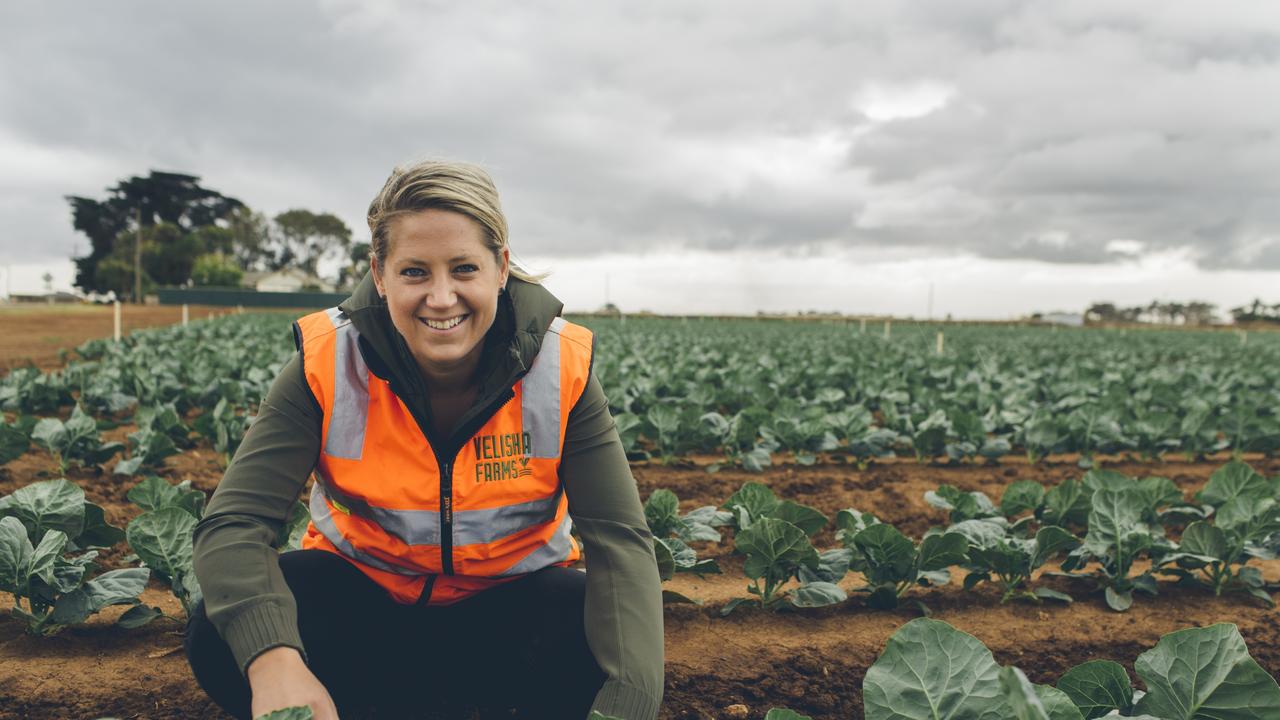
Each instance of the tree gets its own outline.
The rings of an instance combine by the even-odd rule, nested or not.
[[[351,243],[351,231],[341,219],[329,213],[316,213],[303,209],[291,209],[275,216],[274,220],[277,231],[271,239],[271,246],[274,251],[269,261],[269,270],[279,270],[292,267],[300,269],[310,275],[315,275],[320,258],[338,251],[347,251]]]
[[[196,259],[191,274],[191,280],[197,286],[209,286],[232,287],[238,286],[243,277],[243,272],[232,259],[216,253],[204,254]]]
[[[128,287],[112,287],[118,280],[119,268],[112,266],[98,277],[100,264],[109,257],[121,258],[125,250],[132,250],[133,234],[140,226],[144,233],[143,245],[147,245],[144,230],[163,223],[179,228],[177,234],[168,234],[154,242],[183,237],[198,229],[215,225],[243,205],[240,201],[199,185],[199,176],[151,170],[148,176],[125,178],[109,189],[105,200],[74,196],[66,196],[71,207],[73,227],[90,239],[90,253],[74,260],[77,266],[76,285],[86,291],[106,292],[111,289],[123,294]],[[187,262],[178,257],[179,249],[162,248],[153,252],[153,263],[166,268],[180,268]],[[183,245],[189,249],[203,242],[199,241]],[[193,263],[195,254],[188,259]]]
[[[337,287],[342,288],[351,288],[363,278],[370,268],[369,256],[371,251],[371,244],[362,242],[351,245],[349,255],[349,264],[342,267],[339,271]]]
[[[242,206],[233,211],[228,217],[228,229],[232,236],[232,254],[239,267],[246,271],[266,269],[271,256],[272,228],[270,220],[263,214]]]

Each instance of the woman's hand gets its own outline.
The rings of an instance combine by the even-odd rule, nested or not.
[[[251,692],[251,714],[255,718],[273,711],[291,707],[306,706],[311,708],[315,720],[339,720],[336,707],[326,689],[306,666],[298,651],[294,648],[281,646],[267,650],[252,661],[246,670]]]

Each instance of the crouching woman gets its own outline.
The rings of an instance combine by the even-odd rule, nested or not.
[[[281,370],[195,532],[195,568],[205,599],[187,627],[187,655],[197,681],[218,705],[240,719],[305,704],[322,720],[376,708],[380,716],[446,718],[474,710],[527,718],[585,718],[591,709],[628,720],[653,720],[663,691],[663,638],[660,581],[639,497],[600,385],[592,372],[593,334],[560,317],[561,302],[511,262],[497,191],[485,172],[464,164],[428,162],[395,171],[370,206],[371,272],[341,306],[303,317],[294,327],[298,352]],[[300,550],[278,554],[273,546],[291,506],[313,473],[309,502],[312,519]],[[586,572],[571,567],[585,554]]]

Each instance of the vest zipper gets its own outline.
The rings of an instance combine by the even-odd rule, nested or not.
[[[492,403],[477,414],[464,426],[460,426],[452,435],[448,454],[449,460],[444,462],[442,453],[436,451],[437,464],[440,469],[440,502],[442,569],[444,575],[453,575],[452,540],[453,511],[452,504],[452,470],[457,454],[469,438],[477,431],[502,407],[514,397],[514,391],[508,388]],[[453,439],[462,437],[462,443],[454,444]],[[431,443],[431,437],[427,435],[428,442],[435,448],[437,444]],[[423,433],[427,434],[424,426]]]
[[[440,465],[441,531],[442,570],[445,575],[453,575],[452,542],[452,527],[453,521],[452,498],[452,461]],[[456,459],[456,451],[453,458]]]

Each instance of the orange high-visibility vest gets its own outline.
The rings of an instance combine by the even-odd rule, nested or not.
[[[301,546],[340,553],[402,603],[450,604],[497,584],[551,565],[569,565],[580,557],[558,471],[569,413],[585,389],[591,367],[592,333],[557,316],[550,326],[531,368],[501,399],[501,403],[453,457],[446,448],[435,449],[390,384],[370,372],[359,350],[359,331],[337,307],[300,318],[296,326],[307,382],[323,413],[322,444],[310,501],[311,522]]]

